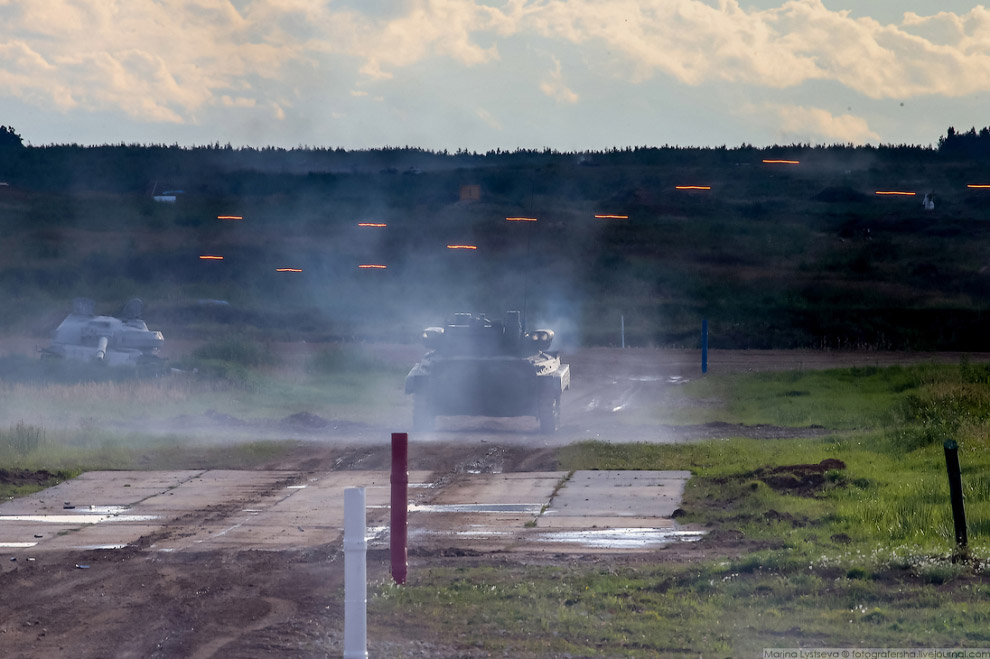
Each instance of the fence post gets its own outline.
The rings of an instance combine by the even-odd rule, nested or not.
[[[365,489],[361,487],[345,488],[344,497],[345,518],[344,522],[345,592],[344,659],[367,659],[367,623],[366,522]]]
[[[708,367],[708,321],[706,317],[702,322],[702,333],[701,342],[702,358],[701,369],[703,374],[707,373]]]
[[[961,474],[958,456],[958,444],[953,440],[946,440],[943,445],[949,482],[950,498],[953,517],[956,543],[958,547],[963,548],[967,547],[967,531],[961,481]]]
[[[407,522],[408,500],[408,433],[391,433],[391,458],[390,541],[391,572],[395,583],[400,585],[405,583],[407,575]]]

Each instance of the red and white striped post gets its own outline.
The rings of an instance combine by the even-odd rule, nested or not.
[[[391,433],[391,477],[390,540],[391,572],[395,583],[404,585],[407,575],[407,519],[408,497],[408,433]]]

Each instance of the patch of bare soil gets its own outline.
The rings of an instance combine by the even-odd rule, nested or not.
[[[772,467],[765,467],[754,472],[753,476],[765,483],[774,490],[782,493],[808,497],[817,495],[827,483],[827,472],[846,469],[846,465],[842,461],[835,459],[826,459],[817,464],[803,464]]]
[[[0,606],[5,613],[0,628],[0,655],[6,658],[69,657],[87,658],[168,657],[325,657],[339,647],[338,634],[342,613],[336,547],[302,552],[265,552],[147,553],[139,549],[42,554],[29,563],[26,558],[0,576]]]
[[[66,477],[44,470],[6,469],[0,469],[0,484],[18,487],[25,486],[49,486],[57,484]]]
[[[675,426],[661,426],[668,432],[682,441],[731,438],[773,439],[802,438],[825,436],[831,432],[825,427],[818,425],[814,425],[802,427],[780,426],[761,424],[750,425],[721,422],[710,422],[702,424]]]

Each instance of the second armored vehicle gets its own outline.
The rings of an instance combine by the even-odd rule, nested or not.
[[[559,354],[548,351],[555,333],[551,330],[524,331],[520,311],[508,311],[504,321],[492,321],[480,314],[455,313],[443,327],[429,327],[422,333],[428,352],[412,369],[405,380],[405,393],[414,395],[414,429],[429,429],[433,427],[435,417],[461,415],[501,417],[535,416],[543,433],[555,433],[559,425],[561,395],[570,385],[569,364],[561,364]]]
[[[49,347],[42,350],[42,356],[63,358],[80,361],[102,362],[113,366],[124,365],[135,366],[160,362],[157,352],[165,342],[161,332],[150,330],[141,318],[143,303],[139,298],[132,299],[124,306],[120,318],[95,315],[92,299],[78,298],[73,301],[73,311],[62,322],[55,331],[52,343]]]

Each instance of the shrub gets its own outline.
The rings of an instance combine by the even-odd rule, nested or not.
[[[28,455],[37,449],[43,440],[43,430],[38,427],[26,424],[22,422],[18,422],[15,426],[11,426],[7,431],[0,431],[0,447],[7,449],[20,456]]]
[[[208,343],[195,350],[192,355],[194,360],[225,362],[248,368],[253,368],[273,365],[277,361],[272,353],[264,346],[257,342],[238,338],[229,338]]]

